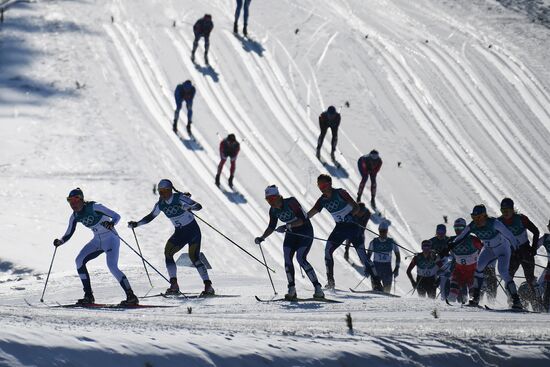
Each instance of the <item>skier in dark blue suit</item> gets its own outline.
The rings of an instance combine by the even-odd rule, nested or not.
[[[173,124],[173,128],[174,132],[177,132],[177,125],[180,111],[182,107],[182,103],[184,100],[186,105],[187,111],[187,131],[190,136],[191,134],[192,112],[192,106],[194,97],[196,93],[196,89],[192,84],[190,80],[186,80],[184,83],[177,85],[174,94],[176,104],[176,108],[174,116]]]

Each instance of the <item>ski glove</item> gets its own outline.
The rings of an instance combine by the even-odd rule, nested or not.
[[[284,224],[286,225],[281,225],[274,230],[280,233],[284,233],[291,230],[290,224]]]
[[[399,268],[397,265],[393,271],[393,274],[394,278],[398,277],[399,273]]]
[[[111,230],[114,228],[115,224],[113,222],[109,221],[105,221],[100,224],[106,228],[106,229]]]
[[[64,243],[63,240],[59,239],[55,239],[53,242],[53,244],[55,247],[59,247],[60,246]]]
[[[262,237],[256,237],[254,241],[256,243],[254,244],[260,245],[262,241],[263,242],[265,239]]]
[[[134,221],[129,221],[128,224],[128,228],[132,228],[131,229],[138,227],[138,223]]]

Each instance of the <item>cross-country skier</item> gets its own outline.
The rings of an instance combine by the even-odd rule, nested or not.
[[[317,180],[317,185],[322,194],[313,207],[307,214],[307,218],[311,218],[318,213],[324,208],[329,211],[336,223],[336,224],[327,241],[325,249],[325,262],[327,274],[327,282],[326,289],[335,289],[334,270],[334,264],[333,253],[347,238],[352,243],[365,267],[365,276],[373,275],[371,266],[365,251],[363,229],[357,224],[365,214],[358,205],[345,190],[332,187],[332,179],[329,175],[321,174]]]
[[[534,254],[536,254],[538,241],[540,236],[540,232],[534,223],[525,215],[515,213],[513,200],[509,198],[504,198],[501,202],[501,211],[502,215],[498,218],[512,233],[515,237],[518,245],[513,247],[510,261],[509,270],[511,277],[514,277],[521,264],[527,283],[530,284],[534,292],[534,287],[536,283],[536,279],[534,274],[535,264]],[[531,231],[533,238],[532,247],[529,241],[527,231]]]
[[[361,180],[358,191],[357,198],[357,202],[361,201],[361,197],[366,183],[370,176],[371,182],[371,205],[373,209],[376,209],[376,204],[375,200],[377,184],[376,177],[381,167],[383,162],[379,155],[378,151],[372,150],[368,155],[364,155],[359,158],[357,163],[359,172],[361,176]]]
[[[307,260],[307,256],[311,248],[314,234],[312,225],[298,201],[294,197],[284,198],[280,195],[276,185],[270,185],[265,190],[265,198],[270,206],[269,214],[270,220],[267,228],[261,236],[255,238],[255,243],[259,244],[275,231],[286,234],[283,243],[283,249],[285,264],[285,269],[288,281],[288,292],[284,297],[288,300],[294,300],[298,298],[296,293],[293,260],[295,253],[298,262],[307,275],[315,288],[313,298],[324,298],[324,293],[313,268]],[[277,228],[278,219],[285,223]]]
[[[330,128],[332,132],[331,149],[331,159],[335,162],[335,152],[337,144],[338,138],[338,128],[340,124],[341,119],[341,115],[337,112],[335,106],[329,106],[327,110],[321,113],[319,117],[320,134],[318,139],[318,143],[316,151],[316,157],[320,160],[320,154],[322,145],[326,134],[328,129]]]
[[[421,245],[422,249],[421,253],[415,255],[412,259],[407,270],[407,275],[413,287],[417,290],[420,297],[427,297],[434,299],[436,296],[437,285],[436,278],[436,274],[439,269],[440,259],[432,250],[432,245],[430,240],[424,240]],[[416,271],[417,275],[416,280],[413,278],[412,271],[416,267]]]
[[[173,131],[177,133],[177,125],[181,108],[182,108],[182,103],[184,100],[186,105],[187,111],[187,126],[186,128],[189,135],[191,135],[191,131],[192,115],[193,114],[192,107],[194,97],[196,93],[196,89],[192,84],[190,80],[186,80],[184,83],[177,85],[174,94],[176,106],[173,123]]]
[[[471,213],[472,221],[450,244],[451,248],[460,243],[460,241],[471,233],[476,235],[484,244],[479,256],[474,279],[473,293],[469,304],[476,307],[479,303],[480,289],[483,283],[484,271],[487,265],[496,258],[498,262],[498,270],[501,277],[505,283],[505,288],[509,293],[513,301],[513,308],[521,309],[522,307],[513,278],[509,275],[509,266],[512,246],[516,246],[516,240],[513,234],[508,230],[504,224],[493,217],[488,217],[485,206],[483,205],[475,205]]]
[[[544,288],[543,295],[543,306],[546,312],[550,312],[550,257],[548,259],[547,266],[545,270],[542,285],[543,290]],[[538,240],[538,247],[544,247],[546,251],[546,255],[550,256],[550,233],[546,233]],[[547,226],[548,231],[550,231],[550,220]]]
[[[443,264],[439,278],[440,283],[439,284],[441,295],[441,299],[443,300],[447,298],[449,291],[449,280],[451,272],[451,257],[449,257],[449,251],[448,246],[449,238],[446,234],[446,226],[443,224],[438,224],[436,227],[436,231],[435,236],[430,239],[432,245],[432,249],[439,257],[442,260]]]
[[[217,173],[215,178],[215,182],[216,186],[220,186],[220,175],[228,157],[230,160],[230,176],[228,180],[228,183],[231,188],[233,187],[233,183],[234,175],[236,167],[236,160],[240,150],[240,145],[236,138],[234,134],[230,134],[220,142],[219,150],[220,152],[220,161],[218,167]]]
[[[74,233],[77,223],[81,223],[92,230],[94,236],[91,241],[84,246],[76,258],[76,264],[77,270],[84,288],[84,297],[78,300],[76,304],[93,304],[95,301],[91,285],[89,273],[86,267],[87,262],[97,257],[102,253],[106,254],[107,265],[110,271],[124,290],[127,298],[121,302],[121,305],[136,305],[139,303],[138,299],[134,294],[128,280],[123,272],[118,268],[118,264],[120,240],[114,227],[120,221],[120,215],[101,204],[91,201],[84,201],[84,196],[80,187],[70,191],[67,199],[73,212],[69,219],[69,224],[67,230],[61,239],[55,239],[53,243],[56,248],[68,241]]]
[[[468,235],[463,238],[461,242],[457,243],[450,252],[453,259],[453,267],[450,279],[450,291],[447,298],[449,302],[455,302],[459,299],[459,295],[462,295],[462,300],[466,301],[466,294],[461,293],[466,289],[470,295],[473,290],[474,273],[476,269],[479,253],[483,245],[480,239],[472,235]],[[453,240],[464,231],[466,224],[466,220],[462,218],[457,218],[454,223],[454,228],[456,236],[450,239]]]
[[[244,14],[244,19],[243,34],[246,38],[247,34],[247,28],[249,13],[249,8],[251,0],[236,0],[236,8],[235,15],[233,32],[236,34],[238,33],[238,22],[240,15],[241,10],[242,9],[244,4],[244,10],[243,8]]]
[[[204,284],[204,290],[200,296],[205,296],[214,295],[215,293],[208,275],[207,268],[200,259],[201,241],[201,231],[196,221],[192,212],[202,209],[201,205],[190,198],[190,194],[181,192],[175,189],[171,181],[167,179],[162,179],[158,184],[159,201],[155,205],[152,211],[138,222],[132,221],[128,222],[129,228],[134,228],[149,223],[162,212],[169,218],[175,228],[175,232],[168,240],[165,246],[164,252],[166,265],[170,279],[170,287],[167,289],[166,294],[179,294],[179,287],[177,279],[177,267],[173,256],[186,245],[189,245],[188,251],[190,260],[196,268]]]
[[[210,14],[206,14],[196,22],[193,27],[194,37],[191,59],[194,64],[195,60],[195,53],[198,46],[198,43],[201,37],[204,37],[205,41],[204,42],[205,51],[204,56],[205,65],[209,65],[208,57],[209,45],[209,40],[210,34],[214,26],[212,21],[212,17]]]
[[[369,260],[374,253],[373,265],[377,275],[382,281],[384,292],[390,293],[393,279],[397,277],[399,273],[399,269],[401,258],[399,248],[394,240],[388,236],[388,231],[389,225],[387,221],[383,221],[378,225],[379,235],[370,242],[367,253],[367,257]],[[391,266],[392,260],[392,252],[395,253],[396,261],[393,270]]]

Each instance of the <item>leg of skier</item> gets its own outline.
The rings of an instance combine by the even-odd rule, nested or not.
[[[195,62],[195,53],[198,46],[198,44],[200,37],[197,33],[194,33],[194,38],[192,52],[191,59],[194,64]]]
[[[285,299],[290,300],[296,300],[297,296],[295,285],[295,271],[294,267],[293,262],[294,255],[296,251],[293,245],[294,240],[290,238],[288,233],[287,233],[284,240],[283,249],[285,265],[285,270],[287,278],[288,286],[288,292],[284,295]]]
[[[319,160],[320,158],[320,153],[324,139],[326,135],[328,128],[328,124],[325,122],[320,122],[320,133],[316,150],[316,156]]]
[[[325,262],[327,274],[327,285],[324,287],[327,289],[335,289],[334,270],[334,263],[333,254],[336,249],[342,244],[345,239],[346,235],[341,229],[338,223],[335,228],[330,235],[327,241],[325,249]]]
[[[487,265],[491,262],[497,257],[494,252],[492,248],[484,246],[481,251],[479,255],[475,273],[474,278],[474,283],[472,296],[469,303],[473,306],[478,306],[479,302],[481,287],[483,283],[484,277],[484,271]]]
[[[248,36],[247,28],[248,22],[249,12],[249,8],[251,0],[244,0],[244,19],[243,34],[245,37]]]
[[[179,287],[177,279],[177,267],[174,260],[174,255],[183,248],[184,245],[177,245],[172,242],[172,238],[176,235],[173,235],[168,241],[165,246],[164,253],[166,266],[169,276],[171,286],[166,290],[166,294],[179,294]]]
[[[243,0],[236,0],[236,9],[235,13],[234,22],[233,32],[236,34],[238,34],[238,22],[240,15],[241,9],[243,5]]]
[[[371,205],[373,209],[376,209],[376,201],[375,201],[377,185],[376,176],[376,174],[371,172],[369,175],[371,179]]]
[[[231,187],[229,188],[233,188],[233,183],[234,175],[236,167],[236,157],[230,157],[230,176],[228,180],[228,185]]]
[[[517,288],[510,273],[509,268],[511,252],[511,248],[505,244],[501,244],[495,248],[495,253],[498,258],[497,262],[497,266],[499,273],[505,284],[505,288],[510,295],[512,299],[513,303],[512,307],[520,309],[523,307],[520,301],[519,296],[517,292]]]
[[[188,100],[190,101],[184,101],[186,102],[187,114],[187,131],[190,136],[192,135],[191,132],[192,117],[193,113],[192,108],[192,100]]]
[[[311,265],[307,260],[307,256],[311,248],[313,242],[313,238],[300,238],[300,245],[297,249],[297,260],[299,264],[305,272],[315,289],[313,297],[316,298],[324,298],[324,293],[316,275],[315,271]],[[313,237],[313,230],[311,229],[306,232],[310,237]]]
[[[220,182],[220,176],[223,168],[226,162],[227,157],[226,157],[222,155],[219,163],[217,173],[215,179],[215,183],[219,188]]]
[[[204,60],[206,65],[209,65],[208,55],[209,47],[209,36],[205,36],[205,41],[204,45],[205,47]]]
[[[92,292],[90,277],[86,265],[87,262],[99,256],[103,251],[100,247],[100,242],[98,237],[95,237],[83,247],[77,256],[75,260],[76,265],[79,276],[83,285],[84,294],[83,298],[78,300],[77,303],[82,304],[87,304],[94,303],[93,290]]]
[[[334,124],[336,125],[331,125],[332,138],[331,143],[331,158],[334,162],[336,160],[335,153],[337,145],[338,139],[338,130],[339,124]]]
[[[119,238],[113,235],[109,234],[109,236],[104,236],[102,239],[102,247],[105,251],[106,255],[106,263],[111,273],[117,280],[123,289],[127,298],[120,303],[124,305],[136,305],[140,302],[135,295],[125,274],[119,269],[118,265],[120,241]]]

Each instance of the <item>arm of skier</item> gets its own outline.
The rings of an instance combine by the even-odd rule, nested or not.
[[[256,237],[255,240],[255,244],[259,244],[264,241],[267,237],[273,233],[276,227],[277,221],[278,223],[278,218],[273,214],[271,209],[269,213],[270,219],[268,226],[260,237]]]
[[[75,231],[77,222],[75,220],[74,212],[70,217],[67,229],[65,233],[61,238],[62,239],[55,239],[54,242],[54,246],[59,246],[64,243],[68,241],[71,238]]]
[[[408,267],[406,272],[408,277],[411,282],[414,288],[416,286],[416,282],[412,274],[412,270],[416,267],[416,257],[415,255],[412,259],[412,260]]]
[[[351,214],[354,216],[358,215],[360,211],[360,209],[356,201],[351,197],[347,191],[343,190],[339,193],[341,193],[341,197],[350,205],[352,206],[352,210]]]
[[[531,248],[534,254],[535,253],[536,253],[537,246],[540,236],[540,232],[536,226],[527,216],[523,215],[522,216],[522,221],[527,230],[531,232],[533,237],[532,238],[532,244]]]
[[[147,215],[137,222],[128,222],[129,227],[133,228],[146,224],[150,222],[160,214],[160,210],[158,202],[157,202],[154,207],[152,211]]]
[[[117,213],[101,204],[97,203],[94,203],[93,208],[94,211],[101,213],[111,218],[111,222],[112,226],[115,226],[120,220],[121,216]]]
[[[307,212],[306,216],[309,220],[311,218],[320,212],[322,208],[320,202],[320,198],[315,204],[312,209],[311,209]]]
[[[502,234],[505,239],[509,242],[512,248],[516,248],[518,244],[517,245],[517,241],[515,237],[512,233],[503,223],[498,220],[495,223],[494,227],[498,232]]]

